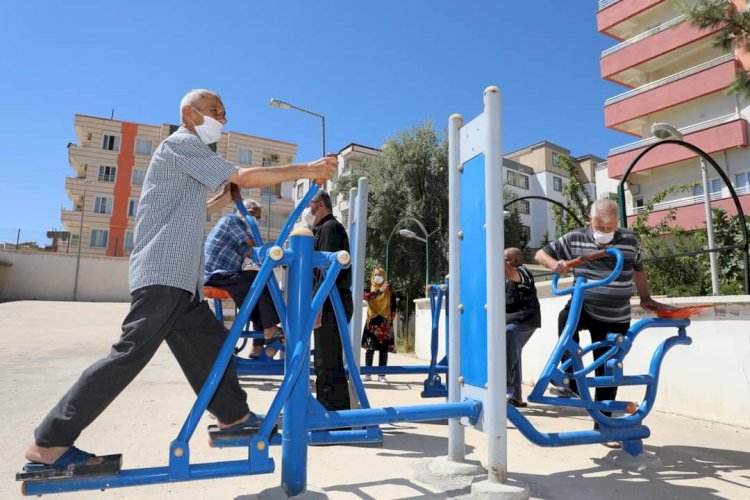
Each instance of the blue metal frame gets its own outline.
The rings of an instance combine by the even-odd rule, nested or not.
[[[610,248],[605,251],[616,258],[616,265],[611,274],[602,280],[588,282],[582,277],[577,278],[573,286],[558,290],[558,275],[553,276],[552,290],[555,295],[573,294],[567,323],[528,400],[542,404],[583,408],[599,426],[598,430],[546,434],[537,432],[520,412],[508,405],[508,417],[529,440],[543,446],[563,446],[616,440],[623,441],[624,449],[632,455],[638,455],[642,450],[642,440],[649,435],[648,428],[642,425],[644,419],[652,409],[657,391],[661,363],[667,351],[676,345],[689,345],[693,341],[687,336],[686,328],[691,322],[687,319],[645,319],[636,323],[624,334],[611,333],[602,341],[593,343],[583,348],[573,340],[574,329],[579,320],[585,290],[591,288],[608,284],[615,280],[622,268],[623,260],[621,252],[615,248]],[[653,355],[648,374],[623,376],[623,362],[637,336],[645,329],[654,327],[673,327],[678,329],[678,334],[663,341]],[[642,384],[646,389],[642,403],[636,409],[634,403],[622,401],[594,401],[591,395],[591,388]],[[545,396],[544,392],[550,384],[561,387],[568,387],[572,379],[576,381],[581,399]],[[608,348],[607,352],[591,363],[584,365],[583,358],[587,353],[600,348]],[[591,373],[601,366],[605,367],[605,375],[590,377]],[[619,417],[606,416],[603,412],[630,413]]]
[[[448,336],[448,320],[449,308],[447,291],[448,291],[447,279],[446,284],[438,285],[432,284],[427,287],[431,310],[431,355],[427,378],[424,381],[424,388],[420,395],[424,398],[433,397],[447,397],[448,393],[448,387],[443,383],[439,374],[437,358],[439,342],[439,324],[443,298],[445,301],[446,327],[445,325],[446,352],[445,356],[439,365],[447,374]]]

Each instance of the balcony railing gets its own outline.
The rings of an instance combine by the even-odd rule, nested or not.
[[[701,64],[673,74],[664,78],[648,83],[636,88],[612,97],[605,100],[604,106],[607,106],[615,103],[638,95],[679,80],[733,60],[735,59],[735,55],[730,53],[708,61]]]
[[[621,0],[599,0],[598,5],[598,10],[600,11],[620,1]]]
[[[726,123],[742,118],[741,113],[736,112],[692,125],[678,130],[684,135],[686,135],[710,128]],[[645,147],[658,141],[657,137],[651,136],[648,138],[623,145],[609,150],[607,156],[612,156]]]
[[[701,195],[686,197],[654,204],[653,211],[658,211],[698,204],[704,202],[704,197],[702,193]],[[730,198],[728,189],[722,189],[721,191],[714,192],[710,194],[711,201]],[[750,193],[750,186],[734,187],[738,196]],[[645,207],[633,207],[629,215],[634,215],[645,211]],[[726,194],[723,192],[726,190]]]
[[[683,14],[658,26],[633,37],[605,50],[601,54],[601,58],[623,49],[638,42],[675,26],[683,22],[687,16]]]

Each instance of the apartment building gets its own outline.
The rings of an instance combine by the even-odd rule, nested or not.
[[[736,94],[727,94],[726,90],[741,68],[747,68],[750,62],[748,55],[736,50],[725,52],[714,44],[715,30],[699,30],[689,23],[680,5],[694,5],[697,0],[600,0],[597,18],[598,31],[613,38],[616,44],[602,52],[600,61],[601,77],[624,86],[624,92],[607,99],[604,104],[605,126],[631,136],[636,139],[608,151],[607,163],[596,170],[596,183],[600,197],[616,192],[616,185],[630,165],[644,149],[658,140],[650,130],[654,123],[667,123],[679,130],[685,140],[711,155],[731,181],[740,198],[744,210],[750,213],[750,157],[747,126],[748,101]],[[653,195],[674,185],[689,184],[689,191],[668,195],[648,219],[655,222],[671,208],[677,208],[676,224],[688,229],[705,228],[704,185],[699,157],[691,151],[678,145],[665,145],[654,149],[637,162],[628,178],[625,200],[629,222]],[[713,207],[725,207],[730,214],[736,213],[728,190],[717,173],[709,166],[705,189],[709,191]],[[727,8],[744,10],[747,6],[746,0],[722,0]]]
[[[143,181],[152,155],[159,143],[177,129],[174,124],[148,125],[77,114],[73,117],[77,144],[68,144],[68,156],[74,175],[66,179],[65,188],[73,207],[61,209],[61,221],[71,236],[70,241],[57,241],[58,251],[78,251],[79,242],[81,255],[116,257],[127,257],[133,247],[135,217]],[[234,132],[226,132],[214,147],[224,158],[241,166],[255,166],[259,167],[292,163],[297,151],[295,144]],[[293,181],[262,189],[243,190],[243,197],[255,198],[263,206],[263,217],[260,222],[261,235],[268,240],[277,236],[293,207]],[[206,234],[221,215],[233,211],[231,206],[209,217],[206,222]]]
[[[380,149],[353,143],[350,143],[337,153],[338,159],[338,170],[334,177],[326,182],[324,189],[329,192],[339,176],[343,175],[347,175],[364,160],[369,157],[374,157],[380,154]],[[348,227],[349,217],[349,193],[337,195],[332,201],[333,208],[332,213],[345,227]],[[309,187],[309,179],[299,179],[295,184],[295,204],[301,200]]]
[[[576,177],[593,200],[597,197],[595,174],[597,165],[604,163],[604,159],[591,154],[576,157],[572,156],[570,150],[548,141],[543,141],[506,154],[503,161],[506,185],[520,198],[531,196],[550,199],[565,205],[565,200],[562,194],[563,188],[569,181],[568,173],[560,167],[560,156],[568,156],[577,164]],[[521,199],[515,205],[521,216],[521,220],[527,234],[530,248],[540,248],[545,240],[558,237],[553,219],[553,204],[543,199]]]

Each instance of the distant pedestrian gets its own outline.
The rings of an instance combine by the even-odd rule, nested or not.
[[[379,354],[378,360],[381,367],[387,366],[388,352],[395,352],[395,346],[393,328],[393,317],[394,311],[393,302],[394,298],[384,270],[382,267],[377,267],[373,270],[370,282],[370,291],[365,293],[364,297],[367,302],[367,319],[365,323],[361,346],[366,350],[365,359],[366,366],[372,367],[376,350]],[[382,374],[377,378],[381,382],[386,382],[386,376]],[[369,374],[362,378],[366,381],[372,380]]]

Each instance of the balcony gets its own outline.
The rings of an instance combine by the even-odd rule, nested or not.
[[[747,122],[739,113],[736,113],[681,129],[685,141],[696,146],[710,154],[736,147],[747,147],[748,143]],[[640,172],[685,160],[697,156],[690,150],[678,145],[669,144],[652,150],[638,162],[632,172]],[[610,150],[607,162],[608,174],[609,178],[620,178],[631,163],[647,146],[656,142],[656,138],[650,137],[644,140],[639,141]]]
[[[605,126],[635,135],[633,123],[627,123],[641,117],[714,93],[724,91],[736,76],[738,64],[733,54],[727,54],[719,57],[607,99],[604,106]]]
[[[628,38],[633,35],[628,34],[634,29],[637,29],[638,19],[639,15],[647,15],[649,10],[660,6],[660,4],[665,4],[666,0],[641,0],[613,1],[601,0],[599,3],[599,10],[597,14],[597,28],[599,32],[621,39]]]
[[[668,224],[672,227],[678,226],[690,230],[705,229],[705,213],[704,198],[700,196],[694,196],[673,200],[655,205],[654,209],[649,215],[647,220],[649,225],[655,225],[666,215],[668,210],[676,207],[675,220]],[[711,193],[711,208],[723,208],[731,216],[737,214],[734,203],[725,186],[721,193]],[[746,187],[735,189],[745,214],[750,213],[750,190]],[[631,227],[636,216],[642,209],[638,210],[628,209],[628,226]]]
[[[643,82],[648,73],[668,65],[676,66],[681,61],[694,61],[703,53],[716,51],[711,36],[719,29],[709,30],[700,30],[685,22],[687,16],[682,14],[635,36],[602,52],[600,63],[601,77],[631,87]]]

